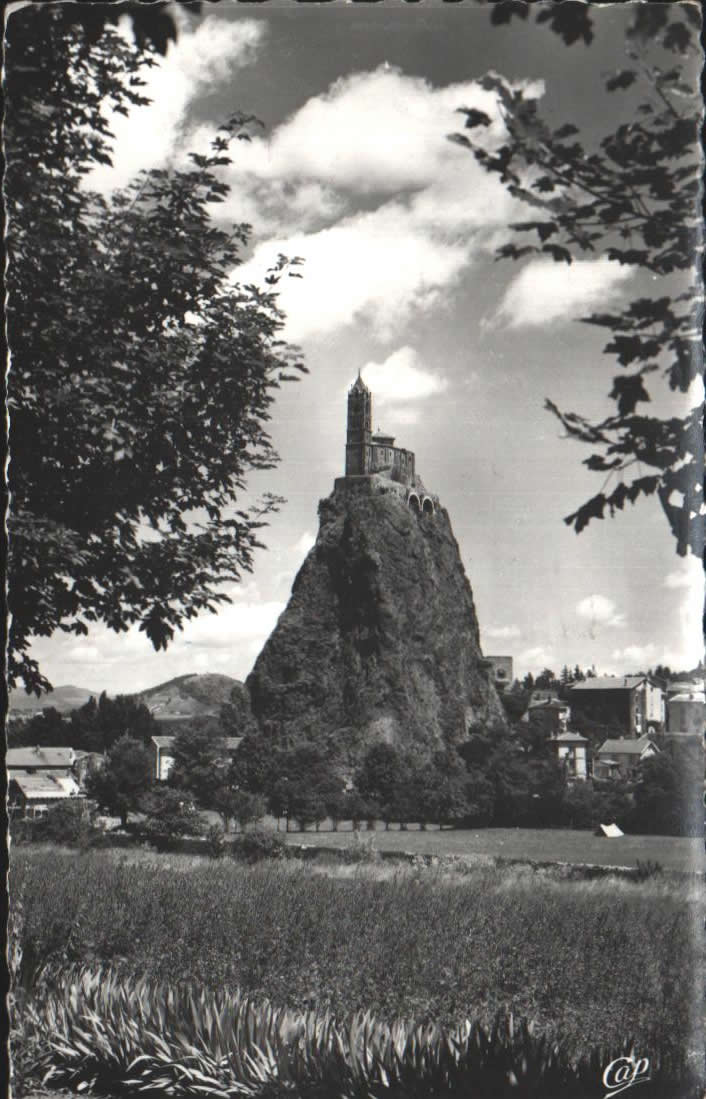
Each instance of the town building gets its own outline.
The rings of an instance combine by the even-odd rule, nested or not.
[[[703,735],[706,728],[706,701],[703,689],[686,691],[668,695],[667,702],[667,731],[670,736],[681,735]]]
[[[512,656],[498,656],[490,655],[485,658],[489,663],[491,667],[493,681],[496,688],[500,693],[505,690],[513,683],[513,660]]]
[[[568,780],[585,781],[589,775],[587,749],[588,739],[575,732],[563,730],[550,737],[549,741],[556,753],[559,762],[564,764]]]
[[[67,747],[28,747],[8,748],[6,754],[6,768],[9,778],[13,777],[14,772],[22,772],[28,774],[33,774],[41,772],[69,773],[74,764],[76,756],[73,748]]]
[[[546,728],[554,732],[566,732],[571,715],[570,705],[556,697],[536,697],[534,692],[529,701],[528,706],[520,721],[528,723],[536,717],[542,718]]]
[[[33,819],[46,815],[51,807],[59,802],[71,799],[78,799],[84,796],[75,777],[69,774],[43,771],[30,773],[14,769],[9,775],[8,796],[8,805],[11,816]]]
[[[619,778],[626,779],[633,777],[640,763],[645,759],[658,754],[659,750],[656,744],[647,736],[638,737],[607,739],[601,746],[596,754],[593,765],[593,777],[599,779]]]
[[[638,737],[645,735],[654,736],[665,728],[665,708],[662,689],[647,676],[610,677],[591,677],[569,687],[572,706],[586,716],[602,724],[619,726],[627,736]]]
[[[174,764],[174,755],[173,748],[176,737],[165,735],[152,736],[150,746],[153,763],[153,773],[156,781],[166,781]],[[225,746],[226,753],[231,756],[235,753],[242,742],[243,737],[230,737],[220,740]]]

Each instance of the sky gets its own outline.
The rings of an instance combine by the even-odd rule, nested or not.
[[[233,278],[258,283],[279,253],[303,258],[302,278],[282,281],[279,301],[288,316],[284,336],[303,348],[309,374],[279,391],[269,429],[282,461],[276,470],[251,477],[250,490],[280,493],[288,501],[267,530],[251,576],[230,590],[232,605],[187,624],[165,653],[155,653],[136,629],[122,636],[94,627],[86,638],[37,639],[32,652],[52,682],[126,694],[192,672],[217,672],[244,679],[287,602],[293,579],[317,535],[317,505],[344,470],[346,391],[360,369],[373,394],[373,422],[415,453],[417,471],[447,509],[474,595],[484,653],[513,655],[516,675],[575,664],[618,675],[663,663],[691,669],[701,657],[701,569],[694,559],[680,559],[659,504],[650,499],[577,535],[562,519],[601,488],[601,476],[586,470],[582,445],[562,438],[560,425],[543,407],[548,396],[560,407],[592,416],[606,414],[616,363],[602,352],[606,333],[576,319],[654,289],[644,274],[597,257],[567,266],[547,259],[496,262],[495,250],[512,237],[507,225],[529,213],[446,135],[462,128],[458,107],[478,107],[493,120],[482,136],[490,148],[502,138],[503,126],[495,96],[478,82],[494,70],[537,99],[549,123],[574,122],[589,145],[635,108],[633,92],[609,96],[602,90],[605,76],[624,66],[624,32],[631,5],[594,7],[595,42],[566,47],[544,27],[515,20],[506,27],[491,27],[488,9],[462,4],[295,4],[288,0],[252,5],[222,1],[195,18],[178,11],[180,33],[161,65],[145,74],[151,105],[112,120],[116,138],[113,168],[98,168],[86,184],[107,194],[144,169],[184,163],[189,150],[205,150],[219,123],[236,111],[255,114],[265,125],[249,144],[238,143],[226,175],[232,193],[213,213],[225,221],[248,221],[254,235]],[[684,409],[668,395],[653,400],[652,414]]]

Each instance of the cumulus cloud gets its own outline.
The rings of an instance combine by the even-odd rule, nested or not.
[[[695,600],[703,590],[704,584],[704,575],[703,566],[699,558],[691,555],[680,560],[677,569],[666,575],[663,586],[670,589],[680,589],[684,588],[692,589]]]
[[[288,319],[284,337],[296,342],[327,335],[362,321],[382,340],[392,339],[414,314],[444,305],[448,291],[481,252],[491,250],[490,237],[509,221],[517,204],[498,180],[483,170],[469,153],[446,139],[446,133],[461,126],[456,110],[463,105],[485,111],[492,123],[476,136],[489,147],[500,140],[504,129],[495,94],[470,81],[439,87],[386,65],[374,71],[348,75],[310,99],[271,132],[232,149],[233,163],[221,171],[232,192],[212,213],[222,222],[246,221],[252,224],[259,243],[248,263],[234,273],[238,281],[260,283],[278,253],[305,258],[304,278],[280,283],[280,303]],[[211,15],[194,29],[185,20],[178,40],[159,67],[146,73],[146,93],[154,103],[113,120],[116,134],[115,168],[96,168],[87,185],[106,190],[126,183],[140,168],[185,163],[188,149],[208,150],[216,125],[190,122],[191,105],[197,96],[224,83],[236,68],[252,62],[262,43],[263,23],[250,20],[227,21]],[[534,97],[543,94],[543,82],[517,84]]]
[[[364,380],[374,392],[376,403],[384,404],[417,401],[445,391],[448,385],[447,379],[438,374],[424,368],[415,349],[409,346],[403,346],[389,355],[383,362],[370,361],[364,365],[361,372]]]
[[[546,667],[550,667],[555,661],[555,655],[552,650],[540,645],[528,648],[519,654],[518,661],[522,666],[527,668],[541,670]]]
[[[522,632],[518,625],[509,625],[510,626],[484,628],[483,632],[486,638],[496,640],[511,640],[521,637]]]
[[[439,304],[443,289],[454,281],[470,260],[467,246],[462,241],[453,246],[431,236],[415,225],[407,210],[392,202],[376,211],[361,213],[314,234],[299,234],[267,242],[257,247],[251,261],[234,271],[233,277],[240,283],[261,282],[265,272],[279,253],[304,258],[303,279],[283,280],[279,287],[279,301],[287,316],[284,334],[290,341],[297,342],[347,328],[361,321],[370,324],[380,338],[389,339],[406,324],[412,315]]]
[[[225,82],[236,69],[253,62],[263,38],[265,24],[252,20],[229,21],[214,16],[204,19],[195,29],[185,13],[174,11],[180,25],[177,41],[169,45],[167,55],[153,68],[144,68],[141,74],[146,84],[139,92],[152,101],[148,106],[132,108],[128,117],[110,113],[109,122],[115,138],[112,166],[97,166],[86,178],[86,185],[94,190],[109,191],[126,185],[140,170],[163,166],[183,152],[185,126],[190,106],[195,99]],[[131,34],[126,27],[122,33]]]
[[[447,131],[460,128],[458,106],[469,106],[484,111],[492,121],[478,136],[487,146],[498,142],[505,131],[496,95],[471,81],[436,87],[423,78],[407,75],[392,66],[384,65],[375,70],[351,74],[334,82],[325,92],[311,98],[272,133],[250,143],[238,158],[238,171],[246,171],[261,179],[315,180],[338,189],[359,194],[397,195],[401,190],[418,190],[434,185],[450,165],[455,173],[464,166],[473,167],[473,157],[446,140]],[[543,81],[516,84],[535,98],[544,92]]]
[[[487,323],[490,328],[503,324],[510,328],[548,325],[560,321],[572,321],[589,310],[610,300],[632,274],[631,267],[619,265],[603,257],[597,260],[580,260],[568,265],[548,259],[539,259],[529,262],[510,283],[496,312]]]
[[[55,683],[70,683],[100,690],[106,685],[111,693],[132,693],[175,676],[217,669],[236,678],[245,678],[285,607],[285,602],[273,600],[261,601],[253,584],[249,591],[233,591],[234,603],[221,608],[216,615],[205,614],[185,624],[184,630],[177,632],[166,653],[156,653],[136,626],[120,636],[119,645],[113,632],[101,626],[92,627],[87,638],[58,654],[50,640],[37,639],[32,646],[32,655],[37,658]]]
[[[497,234],[519,207],[505,187],[480,167],[469,153],[446,140],[446,132],[460,125],[455,110],[462,105],[480,108],[493,120],[481,137],[488,144],[499,141],[503,128],[495,96],[471,81],[437,88],[420,78],[408,76],[388,67],[339,79],[327,92],[310,100],[270,135],[245,144],[225,174],[232,187],[231,198],[219,207],[218,217],[250,219],[261,241],[249,263],[235,273],[239,281],[259,282],[278,253],[304,257],[303,279],[280,283],[280,302],[287,316],[286,336],[295,342],[326,335],[364,320],[380,339],[392,339],[416,313],[444,306],[449,291],[479,255],[494,250]],[[525,86],[535,95],[542,94],[542,84]]]
[[[598,625],[612,627],[619,627],[625,625],[625,616],[617,612],[615,603],[611,599],[599,594],[592,594],[579,602],[576,606],[576,612],[579,617],[591,623],[592,626]]]
[[[612,658],[624,665],[629,665],[635,670],[647,670],[647,666],[653,663],[658,662],[657,658],[659,650],[658,646],[653,643],[648,643],[643,645],[631,645],[621,649],[614,650],[612,654]]]

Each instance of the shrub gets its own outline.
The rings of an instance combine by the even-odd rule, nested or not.
[[[84,845],[88,843],[93,832],[84,802],[67,800],[59,803],[50,809],[45,818],[39,823],[35,834],[35,838],[59,844],[66,844],[71,846]]]
[[[226,842],[223,828],[219,824],[215,824],[208,828],[206,835],[206,848],[209,856],[216,859],[220,858],[224,855]]]
[[[562,1041],[550,1042],[524,1019],[499,1011],[490,1025],[468,1020],[452,1028],[397,1019],[388,1023],[365,1011],[340,1020],[327,1010],[296,1012],[225,990],[210,994],[190,981],[177,985],[123,977],[111,971],[82,968],[61,973],[59,990],[45,989],[28,1014],[26,1031],[43,1042],[35,1068],[49,1086],[127,1095],[139,1084],[139,1092],[197,1099],[205,1093],[223,1099],[236,1094],[253,1097],[295,1095],[308,1099],[324,1095],[351,1096],[493,1096],[498,1099],[532,1095],[550,1099],[597,1094],[596,1083],[602,1068],[617,1056],[630,1056],[634,1047],[629,1039],[614,1037],[609,1049],[587,1049],[575,1060]],[[703,1084],[683,1058],[674,1057],[665,1041],[650,1044],[651,1095],[699,1099]]]
[[[248,863],[254,863],[266,859],[278,859],[283,857],[286,849],[286,842],[282,836],[276,832],[261,830],[256,830],[239,835],[233,842],[231,852],[233,857]]]
[[[381,856],[375,845],[376,839],[375,834],[371,832],[364,836],[359,831],[355,831],[352,838],[352,842],[343,849],[343,860],[348,863],[370,863],[380,861]]]
[[[161,788],[146,796],[142,804],[148,816],[143,831],[145,836],[159,850],[169,850],[176,838],[182,836],[195,836],[202,835],[204,831],[204,822],[187,793],[169,788]]]
[[[636,871],[634,876],[637,881],[643,881],[663,875],[663,865],[658,861],[649,859],[645,860],[638,859]]]

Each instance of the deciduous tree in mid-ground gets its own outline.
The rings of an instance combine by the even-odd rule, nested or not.
[[[100,809],[112,815],[119,816],[123,827],[127,825],[129,813],[138,810],[143,795],[150,789],[153,779],[153,767],[149,753],[140,741],[124,735],[113,744],[107,755],[104,765],[88,774],[86,780],[86,791],[89,797],[96,801]]]
[[[386,827],[394,820],[401,820],[400,814],[406,815],[411,809],[411,798],[406,795],[402,798],[400,791],[408,783],[409,769],[405,759],[395,747],[384,743],[372,745],[367,752],[355,777],[355,786],[364,801],[370,802],[378,806]],[[407,816],[404,824],[412,817]]]
[[[221,786],[215,790],[210,799],[209,807],[220,814],[223,824],[224,831],[228,832],[231,823],[235,821],[244,832],[247,825],[264,817],[267,806],[263,796],[240,789],[236,789],[226,786]]]
[[[224,740],[213,736],[207,729],[189,728],[177,734],[174,740],[172,748],[174,763],[169,773],[168,782],[169,787],[188,793],[201,809],[217,808],[214,804],[214,799],[224,786],[228,785],[227,779],[230,763]]]
[[[166,849],[173,839],[183,836],[202,836],[206,830],[206,822],[197,809],[188,792],[164,787],[154,788],[142,798],[141,807],[146,815],[145,832],[149,839],[160,849]]]
[[[601,257],[652,274],[652,292],[606,312],[580,318],[605,330],[609,339],[603,350],[620,366],[609,395],[616,407],[598,421],[560,408],[549,398],[545,407],[559,419],[568,437],[586,444],[592,451],[583,463],[603,479],[600,490],[565,519],[577,532],[645,496],[657,495],[681,555],[703,550],[703,447],[700,406],[669,416],[649,415],[645,409],[661,379],[672,390],[685,395],[702,371],[702,297],[697,274],[702,233],[699,197],[702,168],[699,155],[700,91],[698,83],[700,11],[696,3],[658,4],[634,3],[625,42],[626,66],[607,76],[607,92],[640,96],[628,118],[607,131],[596,146],[589,145],[571,120],[555,128],[543,121],[538,103],[493,73],[485,77],[481,86],[496,93],[507,131],[498,148],[487,150],[472,134],[491,121],[481,110],[465,109],[467,131],[451,138],[471,150],[482,167],[497,176],[513,196],[527,203],[528,218],[512,225],[519,242],[502,245],[497,256],[515,259],[539,255],[570,265],[576,257]],[[500,25],[515,16],[548,24],[567,44],[590,43],[601,7],[576,3],[538,5],[536,18],[530,5],[511,2],[493,5],[492,21]]]
[[[182,622],[229,600],[224,587],[251,569],[266,514],[278,505],[272,496],[254,504],[243,501],[249,472],[271,468],[277,461],[266,427],[277,386],[304,370],[299,353],[280,341],[282,318],[273,289],[239,285],[232,277],[250,230],[243,224],[224,228],[212,214],[229,190],[219,177],[233,138],[247,136],[247,120],[235,115],[224,126],[210,149],[191,154],[189,166],[143,172],[124,189],[105,197],[91,189],[90,169],[111,162],[110,111],[126,113],[147,101],[140,92],[144,67],[158,62],[149,41],[141,51],[102,23],[97,41],[66,5],[29,5],[13,13],[6,28],[4,150],[6,158],[5,196],[8,217],[7,330],[13,358],[9,380],[10,450],[9,680],[36,691],[49,685],[30,653],[31,638],[61,631],[83,635],[94,622],[121,633],[136,623],[156,649],[165,648]]]

